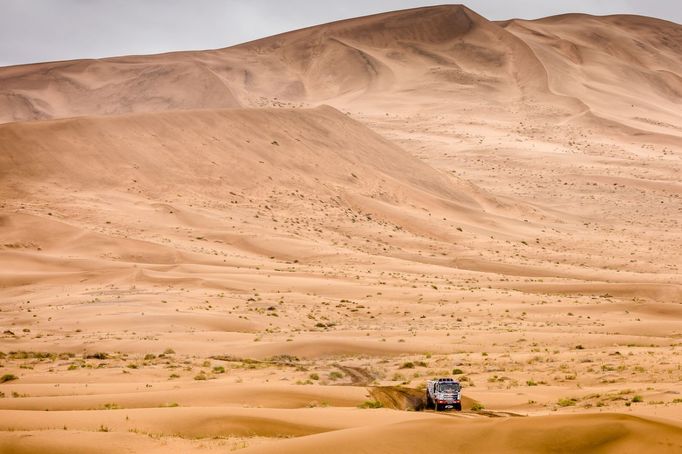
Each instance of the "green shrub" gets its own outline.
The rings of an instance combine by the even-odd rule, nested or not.
[[[333,381],[344,377],[344,374],[340,372],[336,371],[333,371],[329,373],[329,379]]]
[[[104,360],[109,358],[109,356],[107,353],[101,352],[96,352],[98,353],[88,354],[86,357],[86,359],[95,359]]]
[[[577,403],[577,399],[573,398],[563,398],[558,400],[557,405],[561,406],[559,407],[564,407],[573,406]]]
[[[15,380],[19,379],[18,378],[18,377],[12,374],[6,374],[0,377],[0,383],[3,383]]]
[[[380,402],[375,400],[369,400],[364,402],[358,407],[361,408],[365,408],[363,409],[371,408],[375,409],[378,408],[382,408],[383,406],[384,405]]]

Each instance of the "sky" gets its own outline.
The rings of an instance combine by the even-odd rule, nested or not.
[[[0,0],[0,66],[47,61],[167,52],[171,51],[220,48],[287,31],[341,19],[388,11],[443,3],[414,0],[52,0]],[[653,16],[682,24],[682,0],[470,0],[465,2],[468,7],[491,20],[515,18],[531,19],[569,12],[580,12],[599,15],[626,13]]]

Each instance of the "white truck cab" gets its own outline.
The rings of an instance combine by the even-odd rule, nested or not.
[[[453,409],[457,411],[461,411],[461,386],[459,382],[451,378],[437,378],[439,379],[428,380],[426,390],[426,408],[433,408],[437,411],[449,409]]]

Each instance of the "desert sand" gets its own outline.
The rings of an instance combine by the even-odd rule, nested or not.
[[[461,5],[394,12],[326,24],[217,50],[0,67],[0,453],[141,452],[500,452],[682,452],[682,25],[646,17],[566,15],[536,20],[490,21]],[[423,411],[424,380],[445,375],[461,380],[465,400],[463,412]]]

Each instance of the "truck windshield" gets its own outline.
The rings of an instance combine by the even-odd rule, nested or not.
[[[455,383],[441,383],[439,386],[439,391],[449,393],[453,393],[459,391],[459,385]]]

